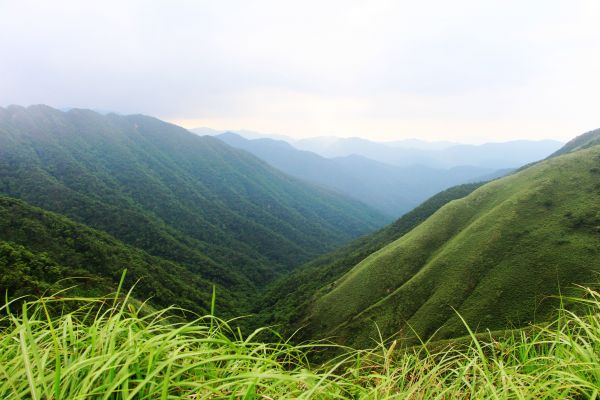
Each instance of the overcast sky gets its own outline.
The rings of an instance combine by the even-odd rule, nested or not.
[[[600,0],[402,1],[223,1],[46,1],[0,0],[0,105],[44,103],[56,107],[81,107],[153,115],[188,127],[205,126],[220,129],[249,129],[298,137],[328,135],[365,137],[378,140],[391,140],[411,137],[469,142],[498,141],[516,138],[567,138],[600,127]]]

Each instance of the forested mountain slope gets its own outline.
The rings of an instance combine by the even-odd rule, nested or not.
[[[147,116],[102,115],[88,110],[59,111],[46,106],[17,107],[0,108],[0,193],[25,200],[32,205],[61,214],[75,221],[107,233],[126,244],[152,255],[178,264],[205,280],[230,288],[244,288],[249,291],[268,282],[279,274],[351,239],[381,226],[386,220],[381,214],[358,202],[289,177],[244,151],[234,149],[213,138],[196,136],[181,128]]]
[[[143,300],[148,300],[153,304],[165,307],[175,304],[200,313],[209,312],[211,298],[212,284],[200,276],[173,262],[149,255],[142,250],[126,245],[107,234],[74,222],[62,216],[32,206],[20,200],[0,196],[0,292],[10,298],[27,295],[52,294],[60,289],[75,286],[78,293],[87,296],[103,296],[117,288],[123,269],[127,269],[125,287],[130,288],[135,286],[134,295]],[[218,300],[224,312],[240,308],[243,292],[233,292],[220,286]],[[236,289],[243,291],[242,285]]]
[[[322,288],[312,304],[307,318],[308,334],[315,337],[334,336],[341,342],[363,346],[372,345],[371,338],[378,338],[378,328],[385,337],[414,338],[417,333],[422,339],[455,337],[466,332],[456,312],[461,314],[471,326],[481,329],[501,329],[547,318],[557,304],[551,296],[576,284],[597,284],[600,271],[600,145],[587,148],[548,159],[512,175],[486,184],[464,198],[450,202],[408,233],[360,261],[341,278]]]
[[[393,217],[397,217],[409,211],[429,197],[442,190],[461,183],[480,181],[485,176],[500,176],[510,171],[498,171],[490,168],[463,166],[446,169],[437,169],[423,165],[399,166],[389,165],[357,155],[352,155],[344,157],[326,158],[309,151],[298,150],[284,141],[266,138],[249,140],[230,132],[216,136],[221,140],[232,146],[248,151],[284,172],[301,179],[335,189],[340,192],[363,202]],[[465,165],[470,161],[464,158]]]

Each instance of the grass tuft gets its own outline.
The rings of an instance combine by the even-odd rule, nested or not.
[[[294,345],[283,339],[270,343],[257,339],[270,328],[262,328],[247,336],[213,315],[201,316],[189,323],[171,318],[176,309],[146,310],[145,306],[133,305],[126,297],[115,302],[115,297],[83,300],[50,297],[23,302],[18,314],[11,309],[10,303],[0,309],[0,398],[5,399],[260,399],[346,399],[451,399],[455,398],[518,399],[597,398],[600,390],[600,294],[588,288],[585,298],[577,300],[589,309],[585,316],[562,309],[555,321],[544,325],[506,332],[501,335],[472,333],[461,340],[439,343],[426,343],[410,348],[399,349],[394,341],[389,347],[382,344],[371,350],[354,350],[340,347],[338,355],[323,363],[311,364],[310,356],[332,345],[321,342]],[[77,303],[78,308],[60,306],[67,302]],[[55,315],[50,310],[66,310]]]

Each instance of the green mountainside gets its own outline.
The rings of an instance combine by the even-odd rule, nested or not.
[[[293,323],[303,314],[311,299],[319,288],[329,285],[370,254],[399,238],[421,223],[448,202],[466,196],[485,182],[454,186],[435,195],[388,226],[370,235],[362,237],[334,251],[309,262],[274,282],[264,294],[262,301],[257,304],[256,311],[264,317],[263,324],[280,324],[283,329],[294,327]]]
[[[145,116],[102,115],[88,110],[59,111],[46,106],[17,107],[0,108],[0,193],[62,215],[75,222],[106,233],[124,246],[172,264],[162,270],[166,281],[171,271],[182,269],[197,278],[184,279],[191,285],[198,283],[196,290],[204,290],[209,282],[215,283],[244,299],[255,294],[257,289],[294,267],[384,224],[386,218],[361,203],[288,177],[246,152],[232,148],[213,138],[196,136],[179,127]],[[173,274],[173,279],[181,280],[178,272]],[[13,241],[9,234],[5,240]]]
[[[67,280],[71,279],[70,285],[80,284],[77,288],[79,293],[87,296],[102,295],[113,292],[115,287],[98,276],[91,275],[86,271],[82,269],[64,267],[53,260],[46,253],[33,253],[23,246],[0,240],[0,287],[9,299],[16,299],[33,295],[37,296],[54,294],[69,287]],[[4,298],[0,301],[4,304]]]
[[[587,148],[545,160],[510,176],[486,184],[465,197],[448,203],[411,231],[389,244],[378,249],[355,265],[340,278],[321,287],[302,323],[307,325],[305,335],[313,337],[334,337],[340,342],[360,346],[371,346],[378,335],[414,340],[416,334],[425,339],[432,337],[439,339],[455,337],[466,333],[457,312],[472,326],[481,329],[502,329],[548,318],[557,304],[551,297],[577,284],[597,284],[600,271],[600,146],[582,146]]]
[[[87,296],[101,296],[111,292],[118,286],[123,270],[127,269],[124,285],[128,288],[135,286],[134,295],[139,299],[148,300],[153,304],[164,307],[174,304],[199,313],[206,313],[210,308],[212,284],[197,274],[176,263],[152,256],[141,250],[124,244],[104,232],[100,232],[56,214],[31,206],[20,200],[0,196],[0,287],[3,293],[7,290],[9,298],[33,294],[39,295],[47,291],[48,295],[60,289],[75,286],[78,293]],[[219,303],[225,311],[239,308],[239,297],[220,286],[219,291]]]
[[[549,158],[555,157],[566,153],[600,144],[600,128],[580,135],[568,142],[561,148],[552,154]]]

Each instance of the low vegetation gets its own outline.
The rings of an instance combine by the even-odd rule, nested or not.
[[[324,363],[311,364],[310,355],[327,347],[325,343],[294,345],[283,339],[268,344],[258,339],[265,327],[246,337],[230,328],[230,324],[211,315],[199,317],[191,322],[178,322],[168,317],[176,310],[144,311],[145,306],[117,297],[92,299],[48,297],[24,302],[16,310],[12,302],[0,308],[0,398],[13,399],[259,399],[333,399],[337,398],[394,399],[510,398],[521,399],[596,398],[600,392],[600,294],[588,289],[578,302],[587,307],[587,314],[577,315],[563,309],[552,323],[497,335],[472,333],[462,340],[440,344],[427,344],[398,350],[395,343],[362,351],[339,347],[341,354]],[[75,311],[58,311],[70,302],[80,304]]]

